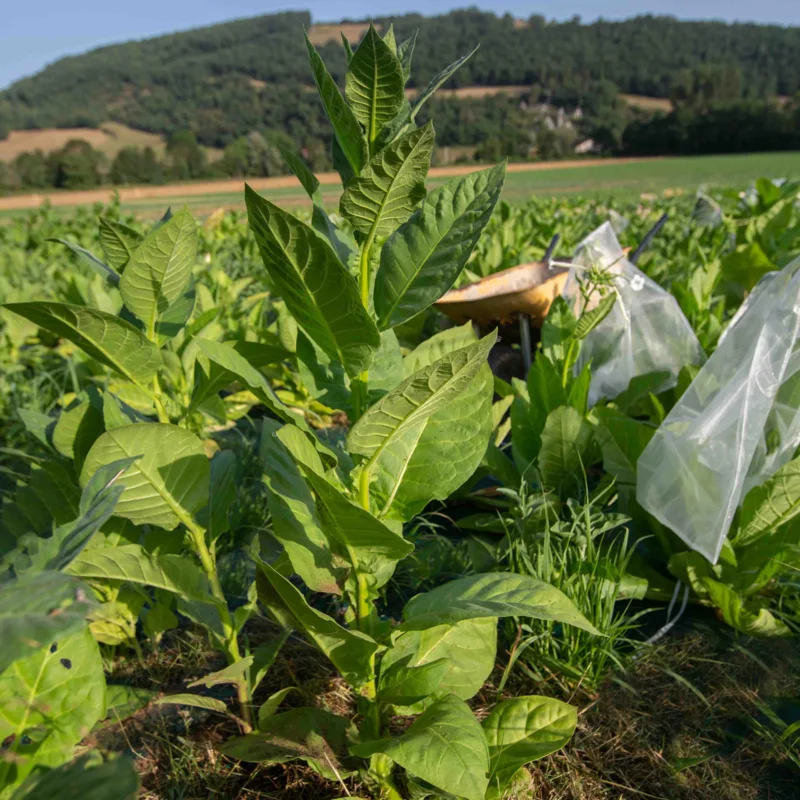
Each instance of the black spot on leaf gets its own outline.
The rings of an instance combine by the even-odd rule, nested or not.
[[[23,746],[32,744],[32,739],[26,734],[25,734],[21,737],[20,742]]]
[[[62,658],[61,660],[60,658],[60,663],[67,669],[71,669],[72,665],[71,660],[70,660],[66,658]]]
[[[57,643],[53,643],[50,648],[50,653],[52,654],[56,652],[57,650]]]

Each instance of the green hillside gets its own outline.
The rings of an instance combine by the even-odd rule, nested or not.
[[[299,142],[328,134],[314,93],[302,90],[311,82],[301,31],[313,24],[308,12],[289,12],[226,23],[147,40],[110,46],[57,61],[38,74],[15,83],[0,95],[0,129],[96,126],[110,119],[144,131],[166,134],[186,128],[196,131],[201,144],[220,147],[257,128],[285,131]],[[448,85],[527,85],[559,97],[589,99],[600,85],[614,85],[620,92],[666,98],[685,78],[686,70],[707,70],[726,101],[797,93],[800,88],[800,28],[707,22],[683,22],[667,17],[644,16],[621,22],[553,23],[534,17],[524,22],[472,9],[430,18],[413,15],[377,20],[385,30],[391,20],[399,41],[419,29],[414,65],[414,85],[423,85],[439,70],[480,43],[481,48]],[[318,48],[334,76],[341,81],[346,66],[341,44],[330,42]]]

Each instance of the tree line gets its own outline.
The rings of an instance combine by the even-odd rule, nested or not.
[[[201,144],[222,147],[256,130],[281,130],[297,140],[326,138],[326,125],[313,91],[301,31],[312,23],[308,12],[285,12],[97,49],[86,54],[61,59],[34,76],[17,82],[0,95],[0,131],[21,128],[97,126],[109,118],[136,128],[168,135],[184,129],[194,130]],[[479,49],[450,82],[450,86],[510,84],[540,88],[547,96],[574,89],[586,98],[602,83],[614,84],[618,92],[667,98],[687,77],[709,69],[728,76],[727,90],[730,102],[776,96],[793,96],[800,88],[800,28],[714,22],[684,22],[668,17],[643,16],[620,22],[550,22],[536,15],[523,22],[470,8],[431,18],[409,15],[376,20],[384,28],[392,22],[399,40],[419,30],[414,66],[414,86],[423,85],[444,66],[481,44]],[[334,77],[341,82],[347,65],[340,42],[328,42],[319,48]]]

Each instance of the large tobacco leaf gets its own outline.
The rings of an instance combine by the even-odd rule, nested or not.
[[[409,217],[416,206],[426,196],[425,181],[429,168],[434,142],[434,130],[431,122],[422,127],[413,130],[394,141],[374,156],[361,173],[348,184],[340,202],[340,209],[343,216],[348,219],[356,230],[374,238],[388,235]]]
[[[488,573],[456,579],[427,592],[413,597],[404,608],[402,630],[421,630],[446,623],[451,624],[464,620],[485,617],[520,616],[554,621],[570,624],[592,633],[598,632],[578,610],[570,599],[559,590],[549,584],[527,575],[512,573]]]
[[[744,547],[752,544],[791,520],[800,512],[800,458],[791,461],[783,466],[770,478],[760,486],[755,487],[748,492],[738,513],[731,537],[737,547]]]
[[[258,598],[278,622],[287,628],[295,628],[303,631],[329,659],[348,682],[358,686],[369,680],[371,675],[371,660],[380,645],[364,633],[344,628],[329,616],[311,607],[297,588],[268,564],[260,560],[257,577]]]
[[[0,741],[4,742],[3,757],[0,761],[0,798],[9,798],[15,786],[19,785],[35,767],[55,767],[70,759],[75,746],[105,713],[105,683],[102,660],[97,644],[89,631],[85,630],[49,642],[36,653],[15,662],[0,675]]]
[[[352,378],[369,368],[374,352],[380,346],[380,334],[362,303],[356,282],[326,240],[299,220],[263,198],[248,186],[245,193],[249,221],[267,270],[292,315],[303,330],[331,358],[344,365],[346,371]]]
[[[501,800],[518,771],[526,764],[561,749],[571,738],[577,723],[577,711],[575,707],[555,699],[541,696],[523,696],[502,701],[495,706],[482,725],[488,745],[490,761],[489,782],[486,800]]]
[[[334,781],[349,773],[347,763],[352,761],[347,749],[352,735],[349,720],[321,709],[310,707],[292,709],[280,714],[273,715],[263,721],[258,731],[245,736],[228,739],[220,749],[225,755],[245,761],[259,763],[283,763],[294,760],[302,760],[325,778]]]
[[[159,348],[147,339],[142,332],[129,323],[112,314],[83,306],[43,301],[32,302],[7,304],[5,308],[26,318],[41,328],[68,340],[79,346],[89,356],[119,373],[131,382],[143,384],[152,379],[162,365]]]
[[[442,408],[467,387],[484,364],[496,337],[494,332],[475,343],[447,354],[404,380],[363,415],[348,434],[348,451],[374,459],[388,448],[397,447],[399,452],[408,452],[410,443],[421,435],[420,427],[436,412]]]
[[[113,429],[104,434],[96,441],[87,455],[80,480],[84,485],[99,468],[121,459],[141,456],[120,479],[123,490],[114,513],[136,524],[149,524],[172,530],[202,509],[207,504],[210,478],[210,466],[201,440],[191,432],[173,425],[154,423],[140,423]]]
[[[435,499],[444,500],[463,485],[474,473],[480,463],[489,442],[492,425],[493,376],[487,364],[482,364],[471,382],[445,405],[433,413],[420,428],[418,438],[408,437],[408,446],[402,449],[389,447],[374,462],[371,469],[371,496],[377,512],[386,518],[406,521],[422,511],[428,503]],[[405,358],[416,372],[461,347],[475,343],[477,338],[470,325],[440,333],[430,339]]]
[[[306,43],[313,76],[322,102],[335,134],[335,143],[348,164],[352,174],[358,175],[368,159],[368,147],[357,118],[342,96],[337,85],[328,72],[316,50],[306,35]]]
[[[448,667],[439,681],[435,695],[453,694],[465,701],[477,693],[486,681],[495,665],[497,641],[497,618],[484,617],[462,621],[454,624],[444,624],[417,631],[397,631],[392,638],[392,646],[383,656],[381,662],[381,676],[402,664],[407,668],[420,667],[444,660]],[[397,709],[403,713],[417,713],[424,709],[424,702],[407,704],[409,708]]]
[[[184,209],[160,226],[152,230],[133,251],[123,273],[120,283],[120,291],[127,308],[140,319],[152,338],[159,318],[183,295],[188,286],[196,259],[197,245],[197,230],[195,221],[188,209]]]
[[[383,247],[375,288],[375,308],[380,328],[394,327],[411,318],[437,300],[449,290],[463,269],[494,209],[502,189],[505,173],[505,163],[492,168],[449,181],[429,194],[420,208],[392,234]]]
[[[265,420],[262,432],[260,454],[264,472],[264,479],[269,491],[268,502],[273,524],[273,535],[282,545],[293,568],[312,591],[341,594],[340,584],[345,578],[344,562],[334,556],[329,538],[320,521],[314,498],[297,464],[284,443],[276,436],[277,424]]]
[[[488,782],[489,757],[487,744],[482,728],[467,705],[454,695],[447,695],[433,704],[421,714],[402,736],[359,744],[350,749],[354,754],[367,757],[379,752],[387,755],[410,773],[445,791],[470,800],[484,800]]]
[[[204,602],[212,600],[207,578],[200,568],[183,556],[171,554],[150,554],[137,544],[126,544],[85,550],[67,567],[67,572],[85,580],[127,582],[173,593],[187,599]]]
[[[405,81],[401,64],[389,44],[381,39],[373,25],[370,25],[368,32],[357,48],[348,68],[345,84],[346,97],[355,116],[364,127],[370,144],[375,142],[383,126],[395,117],[405,98],[404,93]]]
[[[58,638],[64,638],[85,628],[87,614],[94,605],[90,590],[80,579],[58,572],[49,571],[25,575],[0,584],[0,639],[2,643],[0,650],[0,674],[16,660],[29,657],[37,650],[47,647]]]

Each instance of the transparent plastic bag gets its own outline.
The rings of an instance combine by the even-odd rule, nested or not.
[[[800,258],[779,272],[764,276],[730,324],[715,351],[662,424],[638,460],[637,501],[692,548],[716,564],[736,510],[749,489],[760,484],[791,459],[800,443]]]
[[[586,238],[578,247],[564,291],[565,297],[581,302],[578,281],[588,267],[601,267],[615,275],[614,288],[618,296],[611,312],[584,340],[576,367],[576,373],[590,360],[593,368],[589,396],[590,405],[601,399],[612,399],[627,389],[634,377],[656,372],[665,373],[662,381],[653,389],[656,393],[675,387],[680,369],[687,364],[701,364],[705,356],[694,331],[672,295],[638,269],[627,258],[610,223],[605,223]]]

